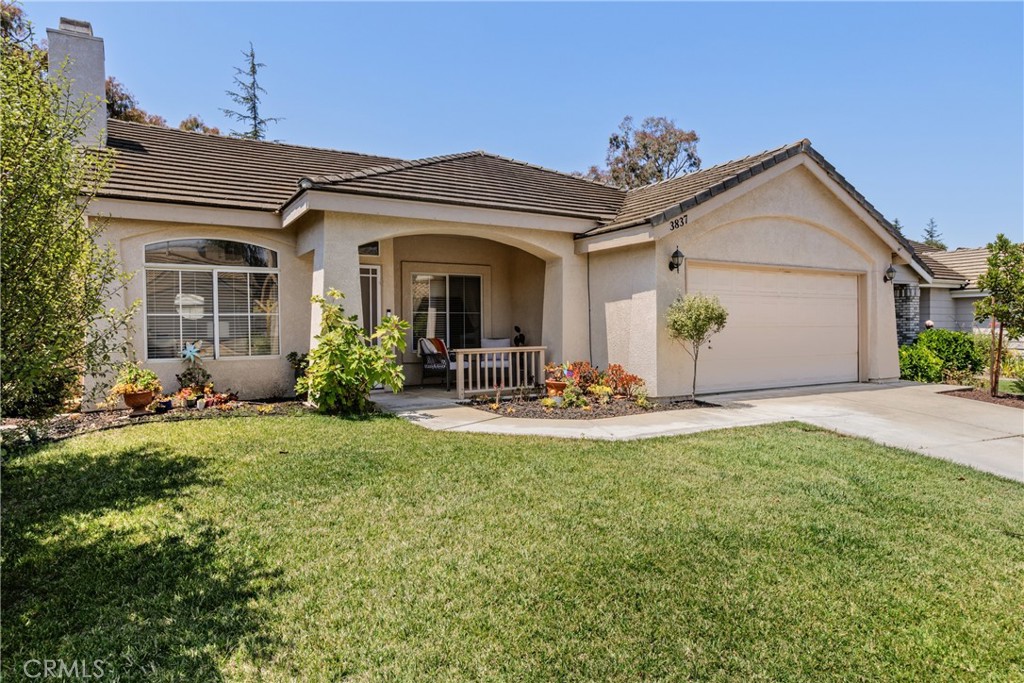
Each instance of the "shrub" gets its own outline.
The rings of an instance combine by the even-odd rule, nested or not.
[[[587,392],[595,397],[601,405],[607,404],[614,392],[611,387],[603,384],[593,384],[588,388]]]
[[[204,394],[207,388],[213,389],[212,377],[206,369],[197,363],[193,363],[181,373],[175,376],[181,389],[189,388],[198,394]]]
[[[1024,379],[1024,355],[1017,351],[1009,349],[1004,351],[1004,357],[1002,363],[1002,374],[1010,378]]]
[[[624,396],[628,398],[632,398],[638,388],[643,385],[643,381],[639,376],[629,373],[619,364],[609,364],[605,374],[605,379],[608,385],[611,387],[615,394]]]
[[[943,369],[943,382],[947,384],[954,384],[963,386],[980,387],[982,383],[975,373],[969,370],[965,370]]]
[[[587,361],[576,361],[568,364],[568,368],[572,380],[579,388],[583,393],[587,392],[592,385],[599,384],[602,379],[601,373]]]
[[[940,359],[945,370],[979,372],[984,366],[984,357],[979,353],[973,337],[970,333],[934,328],[920,333],[914,345],[929,349]]]
[[[978,357],[982,359],[983,369],[990,366],[992,350],[992,334],[985,332],[974,332],[972,337],[976,352]]]
[[[580,408],[587,407],[589,404],[580,386],[573,381],[569,381],[563,391],[561,407],[565,408],[578,407]]]
[[[935,353],[925,346],[915,344],[899,347],[899,357],[901,378],[913,381],[932,383],[942,382],[943,376],[943,362]]]
[[[409,324],[395,316],[386,316],[371,335],[366,334],[357,316],[346,316],[341,304],[328,302],[324,297],[314,296],[311,301],[320,305],[322,313],[320,334],[316,337],[318,344],[309,352],[307,373],[296,383],[296,393],[308,393],[310,399],[323,414],[364,414],[371,411],[370,390],[378,384],[386,386],[396,393],[402,389],[404,382],[403,367],[395,360],[406,347],[405,333],[409,328]],[[345,295],[332,288],[328,293],[332,299],[341,300]]]

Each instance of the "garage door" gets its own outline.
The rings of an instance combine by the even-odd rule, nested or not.
[[[687,291],[717,295],[729,314],[726,328],[712,339],[711,348],[701,350],[697,392],[706,392],[858,381],[858,290],[856,276],[696,265],[687,268]]]

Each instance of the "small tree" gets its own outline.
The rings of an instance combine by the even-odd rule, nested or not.
[[[725,327],[728,313],[716,297],[699,293],[678,297],[670,306],[667,313],[667,328],[671,338],[680,343],[693,360],[693,376],[691,397],[695,398],[698,360],[701,347],[709,342],[711,337],[719,332]]]
[[[320,412],[330,414],[365,414],[371,411],[370,390],[378,384],[386,386],[396,393],[403,389],[404,375],[401,363],[397,362],[398,354],[406,349],[405,333],[409,328],[409,324],[395,316],[386,316],[373,334],[367,336],[357,316],[346,316],[343,307],[338,303],[329,303],[324,297],[314,296],[311,300],[321,306],[322,314],[320,334],[316,337],[318,344],[308,353],[308,367],[304,376],[300,377],[296,385],[296,393],[307,393]],[[332,299],[339,300],[345,298],[341,292],[331,288],[329,295]]]
[[[82,374],[99,375],[112,368],[116,357],[127,352],[127,334],[134,308],[107,309],[107,300],[121,291],[129,276],[123,273],[115,249],[99,245],[103,224],[85,217],[87,204],[111,172],[113,158],[101,150],[79,147],[75,142],[85,129],[87,118],[100,104],[97,98],[90,102],[72,101],[60,64],[46,65],[45,52],[5,35],[2,39],[2,68],[0,72],[0,166],[0,241],[3,245],[0,260],[2,335],[0,343],[0,408],[6,416],[44,417],[58,410],[81,389]]]
[[[1004,329],[1010,340],[1024,337],[1024,244],[1016,244],[1000,233],[994,242],[987,245],[989,252],[987,271],[978,278],[977,285],[980,290],[987,291],[990,295],[975,303],[976,318],[980,323],[990,318],[999,323],[998,332],[993,327],[992,350],[990,361],[990,391],[993,396],[997,395],[1002,362]]]
[[[220,130],[216,127],[207,125],[198,115],[190,115],[179,123],[178,129],[189,132],[195,132],[213,135],[220,135]]]
[[[941,233],[938,231],[937,224],[934,218],[930,218],[924,230],[922,242],[936,249],[942,250],[946,250],[947,246],[941,239]]]
[[[226,93],[242,110],[220,109],[225,115],[244,124],[247,129],[240,131],[230,131],[232,136],[262,141],[266,136],[267,125],[282,119],[273,117],[263,117],[260,113],[261,94],[267,92],[258,82],[258,71],[267,64],[257,62],[252,42],[249,50],[242,53],[246,60],[245,68],[234,67],[236,74],[234,78],[238,91],[226,91]]]

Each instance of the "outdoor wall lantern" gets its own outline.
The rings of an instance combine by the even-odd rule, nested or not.
[[[677,246],[675,250],[672,254],[670,258],[669,267],[670,271],[679,271],[683,262],[684,255]]]
[[[891,263],[886,270],[883,277],[883,281],[887,283],[892,281],[896,275],[896,271],[893,265]]]

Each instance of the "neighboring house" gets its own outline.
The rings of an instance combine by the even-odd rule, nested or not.
[[[371,326],[388,310],[413,323],[403,360],[409,383],[420,382],[417,336],[443,337],[452,348],[473,348],[512,336],[514,325],[523,328],[529,345],[544,346],[548,361],[587,359],[601,367],[617,362],[645,379],[652,397],[689,393],[691,363],[664,330],[664,312],[680,293],[703,292],[717,295],[729,311],[729,324],[702,355],[697,389],[702,392],[854,381],[891,381],[899,377],[891,264],[920,281],[933,282],[933,274],[903,238],[806,140],[629,192],[481,151],[409,161],[276,143],[248,141],[108,120],[105,143],[118,153],[116,172],[89,210],[90,220],[102,220],[127,269],[137,272],[120,303],[142,299],[135,340],[137,355],[172,388],[183,342],[204,339],[208,366],[216,382],[249,397],[289,392],[293,374],[284,355],[308,349],[319,326],[318,312],[308,299],[333,287],[346,293],[346,308]],[[89,29],[63,24],[51,33],[75,60],[76,44],[96,45]],[[668,267],[676,248],[686,255],[681,268]],[[102,70],[81,82],[103,82]]]

